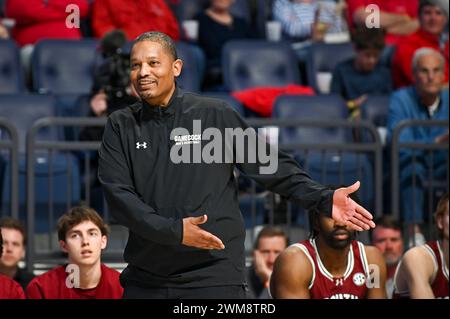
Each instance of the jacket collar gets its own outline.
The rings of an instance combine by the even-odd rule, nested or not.
[[[146,101],[142,100],[143,111],[142,114],[144,119],[153,118],[160,118],[164,117],[171,116],[175,113],[177,106],[177,101],[181,94],[181,93],[177,86],[175,86],[175,89],[167,105],[165,106],[156,106],[148,104]]]

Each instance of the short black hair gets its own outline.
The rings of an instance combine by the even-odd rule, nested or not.
[[[353,31],[352,36],[352,41],[356,49],[356,50],[360,50],[373,49],[382,51],[385,46],[385,39],[384,41],[385,33],[382,28],[368,28],[365,26],[359,26]]]
[[[164,33],[156,31],[150,31],[142,34],[137,37],[134,41],[133,45],[139,42],[146,41],[156,42],[162,45],[165,50],[170,53],[174,60],[178,60],[178,56],[175,43],[172,38],[169,37],[169,36]]]
[[[314,226],[319,217],[319,213],[325,213],[320,211],[316,208],[313,208],[308,211],[309,223],[310,232],[309,234],[309,238],[316,238],[318,234]],[[358,195],[358,191],[357,191],[350,194],[349,197],[359,204],[361,203]],[[343,185],[339,186],[333,185],[326,185],[327,189],[332,190],[336,190],[339,188],[346,187],[348,186]]]

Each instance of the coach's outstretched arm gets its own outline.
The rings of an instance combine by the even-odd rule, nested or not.
[[[257,157],[257,163],[251,163],[246,162],[236,164],[247,175],[270,190],[285,196],[288,200],[292,200],[298,202],[303,207],[308,210],[317,210],[328,214],[328,216],[339,222],[344,224],[357,231],[367,230],[374,227],[373,216],[365,209],[349,197],[350,194],[358,190],[360,186],[359,181],[348,187],[340,188],[334,191],[323,185],[311,179],[309,175],[300,166],[293,158],[284,152],[271,148],[269,165],[261,163],[261,158]],[[247,130],[249,126],[235,111],[233,116],[227,116],[230,120],[229,127],[240,128]],[[256,143],[248,143],[249,153],[259,154],[260,150]],[[270,173],[265,173],[261,168],[268,168],[270,164],[273,165]],[[239,155],[234,144],[235,154]],[[255,134],[254,130],[250,133],[248,134]],[[270,147],[266,145],[266,150]]]
[[[99,151],[99,167],[98,176],[103,188],[111,215],[122,225],[126,227],[143,238],[160,244],[169,245],[183,244],[188,246],[206,249],[223,249],[224,245],[220,239],[197,226],[207,221],[206,215],[199,217],[191,217],[182,219],[166,218],[157,214],[156,210],[144,202],[141,197],[137,194],[133,185],[130,160],[125,154],[118,129],[114,124],[112,115],[108,120],[105,128],[102,145]]]

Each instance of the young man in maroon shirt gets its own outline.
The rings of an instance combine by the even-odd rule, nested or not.
[[[4,275],[0,274],[0,299],[25,299],[25,295],[22,288],[21,287],[18,283],[8,277]],[[0,233],[0,258],[1,258],[3,250],[3,242],[1,232]]]
[[[122,297],[123,291],[119,281],[119,273],[101,263],[101,252],[106,246],[109,229],[102,219],[93,209],[85,207],[74,207],[58,220],[58,236],[62,251],[68,254],[69,264],[55,268],[40,276],[33,279],[27,287],[26,292],[29,299],[117,299]]]

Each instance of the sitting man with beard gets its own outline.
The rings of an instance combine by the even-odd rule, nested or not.
[[[275,298],[322,299],[377,299],[386,298],[385,284],[386,278],[386,266],[380,251],[372,246],[366,246],[355,240],[355,232],[321,213],[317,214],[310,210],[310,239],[292,245],[283,252],[276,260],[271,278],[270,287],[271,295]],[[353,192],[350,197],[357,202],[359,202]]]

